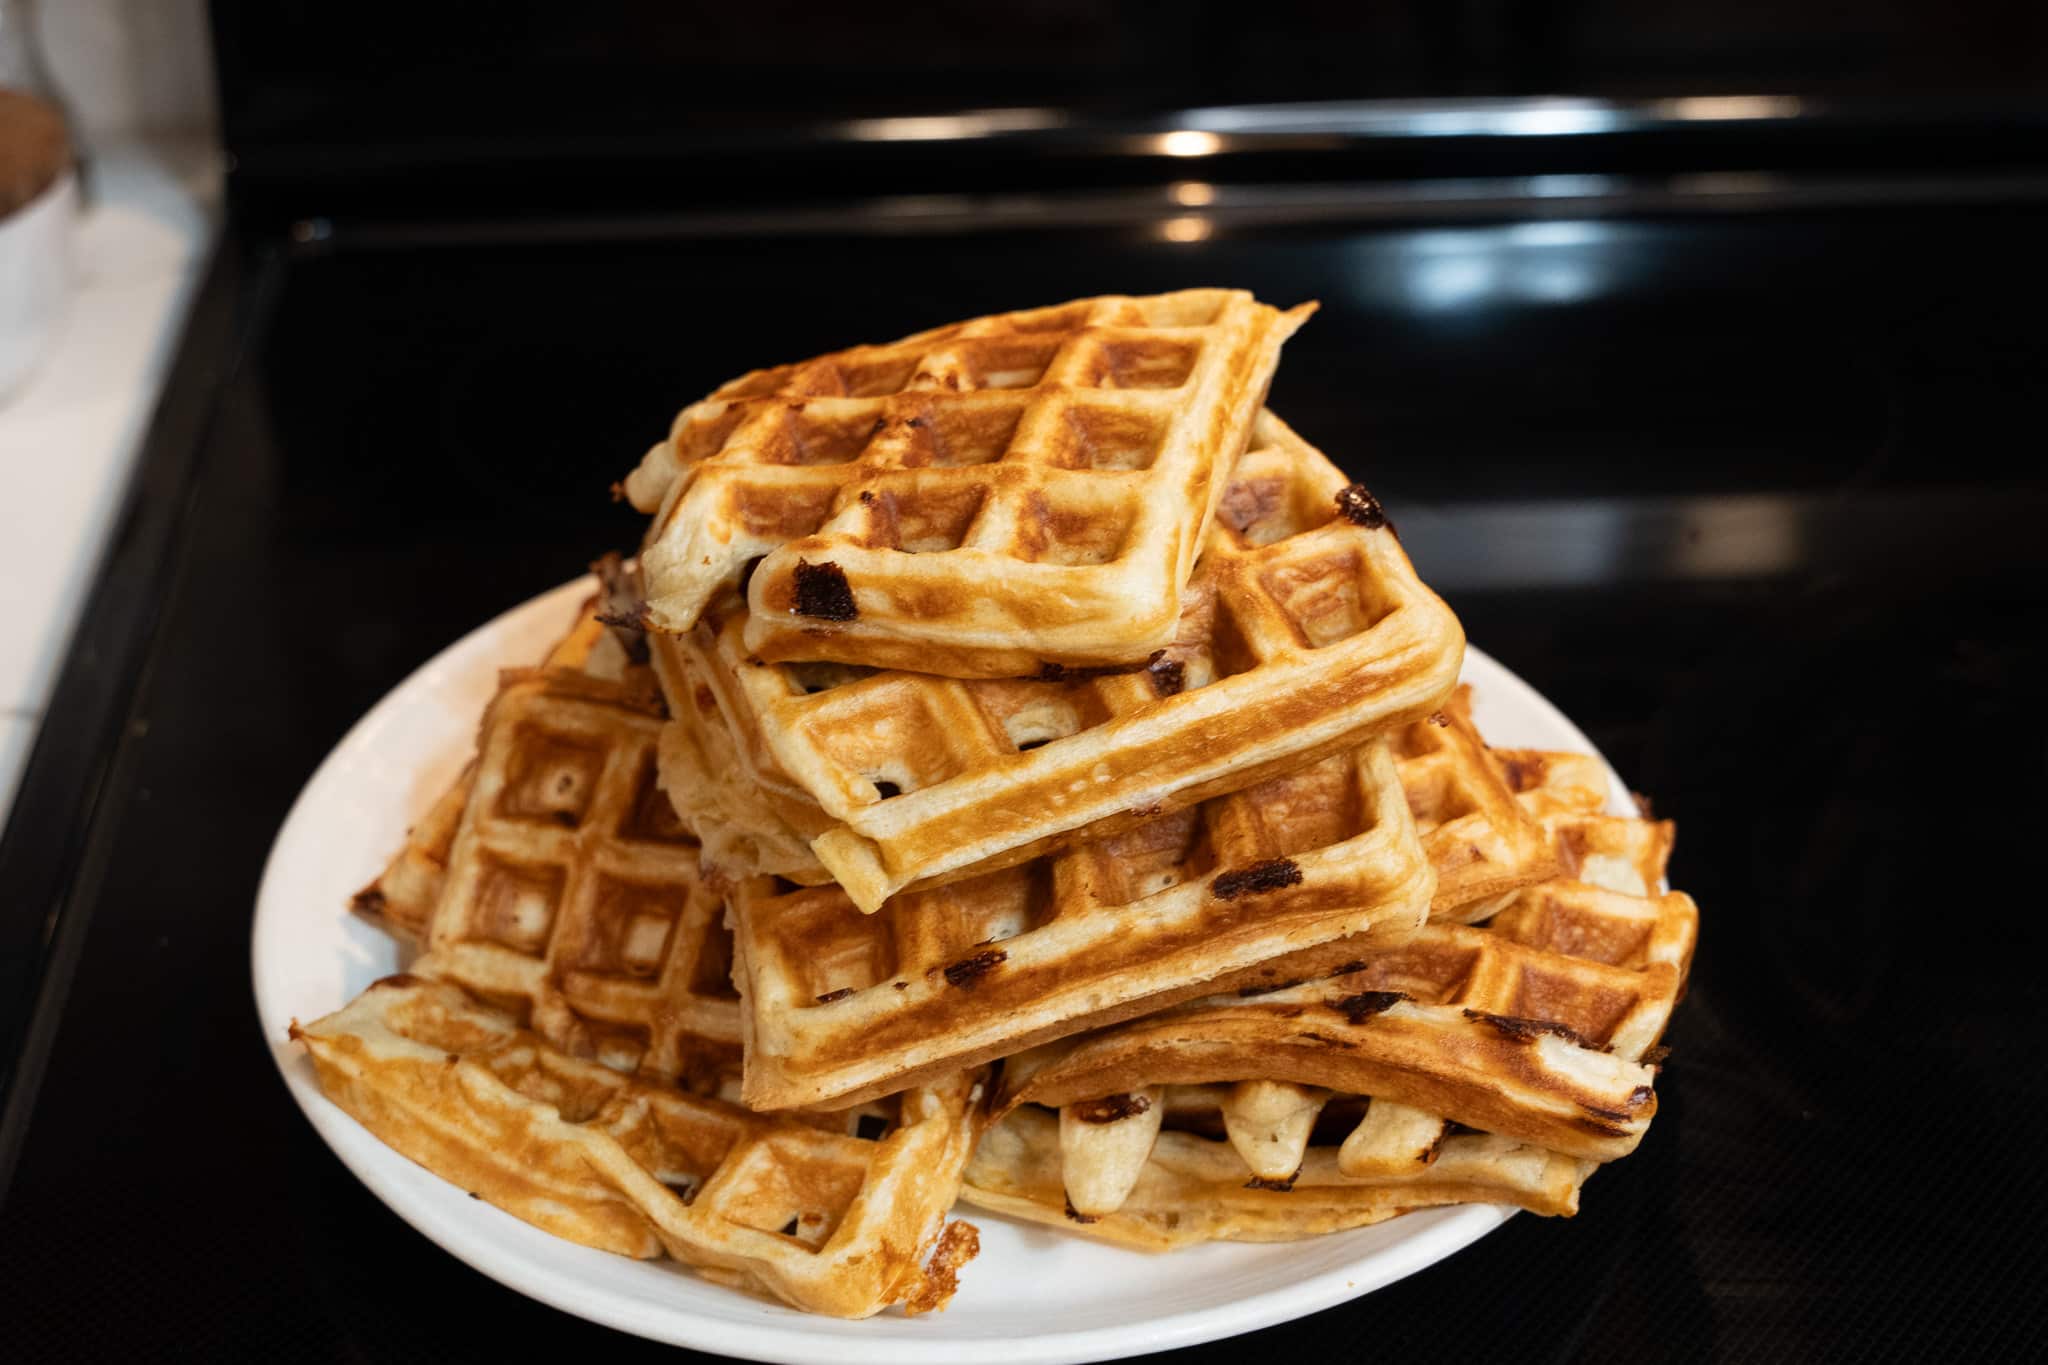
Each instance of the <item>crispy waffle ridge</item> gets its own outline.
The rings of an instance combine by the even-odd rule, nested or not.
[[[642,557],[650,587],[648,622],[661,631],[688,631],[718,592],[741,582],[750,561],[748,651],[766,659],[825,659],[981,678],[1029,674],[1045,663],[1088,666],[1136,661],[1167,643],[1223,470],[1241,452],[1286,340],[1313,306],[1283,314],[1238,291],[1207,289],[1140,298],[1107,296],[949,325],[882,346],[865,346],[737,378],[687,409],[624,485],[636,507],[655,516]]]
[[[784,823],[811,841],[816,857],[864,911],[917,881],[937,882],[1023,860],[1081,839],[1109,836],[1147,817],[1254,784],[1427,714],[1449,696],[1463,656],[1463,636],[1454,614],[1419,581],[1377,503],[1269,412],[1228,482],[1173,643],[1144,670],[1098,676],[973,681],[827,665],[768,665],[748,651],[745,613],[707,620],[689,637],[656,640],[656,660],[672,700],[684,674],[710,686],[755,783]]]
[[[1574,755],[1500,750],[1503,772],[1557,838],[1565,871],[1516,895],[1485,929],[1435,922],[1406,943],[1373,950],[1339,976],[1256,996],[1209,999],[1009,1060],[1000,1107],[1007,1110],[969,1168],[969,1201],[1046,1220],[1067,1217],[1116,1240],[1160,1247],[1221,1236],[1264,1240],[1368,1223],[1405,1208],[1482,1198],[1568,1215],[1593,1164],[1630,1152],[1654,1113],[1655,1045],[1683,988],[1698,924],[1690,898],[1658,890],[1673,838],[1670,824],[1598,814],[1605,787],[1596,762]],[[1210,1133],[1160,1132],[1172,1109],[1188,1110],[1194,1096],[1214,1110]],[[1297,1223],[1288,1202],[1305,1190]]]
[[[861,916],[840,887],[803,888],[771,877],[742,881],[730,892],[746,1031],[745,1101],[758,1109],[850,1102],[1208,992],[1327,972],[1358,952],[1351,936],[1408,932],[1427,911],[1436,878],[1422,852],[1386,741],[1375,740],[1258,785],[1032,862],[893,898],[878,915]]]
[[[844,1317],[865,1317],[896,1303],[913,1313],[943,1306],[953,1289],[955,1272],[978,1248],[972,1225],[944,1222],[973,1138],[982,1082],[962,1075],[902,1095],[893,1119],[876,1139],[760,1115],[571,1055],[452,986],[404,974],[380,981],[347,1007],[292,1032],[310,1052],[324,1092],[393,1149],[474,1194],[559,1237],[632,1257],[669,1255],[729,1282],[766,1291],[801,1309]]]

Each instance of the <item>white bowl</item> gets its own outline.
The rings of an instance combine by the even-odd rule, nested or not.
[[[72,245],[79,193],[76,170],[68,167],[49,187],[23,207],[0,220],[0,402],[4,402],[28,378],[47,350],[68,302],[73,272]]]

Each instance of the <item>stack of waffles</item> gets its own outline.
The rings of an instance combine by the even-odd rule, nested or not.
[[[1492,1202],[1569,1215],[1590,1172],[1634,1148],[1655,1110],[1660,1035],[1686,980],[1698,914],[1662,884],[1670,824],[1608,814],[1606,770],[1589,756],[1488,748],[1458,682],[1464,642],[1456,617],[1416,576],[1380,503],[1263,406],[1282,343],[1304,319],[1235,291],[1201,290],[1006,313],[741,377],[685,410],[619,490],[652,518],[637,565],[609,558],[577,626],[544,662],[504,673],[470,766],[355,906],[418,948],[416,961],[336,1014],[296,1028],[328,1093],[396,1149],[526,1220],[587,1245],[677,1260],[809,1310],[848,1316],[942,1306],[978,1237],[947,1214],[956,1201],[1140,1248],[1312,1236],[1443,1203]]]

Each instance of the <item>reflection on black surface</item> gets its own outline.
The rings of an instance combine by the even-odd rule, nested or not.
[[[2038,899],[2012,878],[2048,817],[2037,712],[2048,586],[2036,535],[2041,471],[2005,472],[2013,434],[2035,429],[2044,377],[2036,211],[1721,222],[1556,223],[1416,231],[1226,233],[1165,248],[1147,231],[949,239],[688,243],[337,255],[298,261],[213,427],[116,845],[0,1235],[16,1350],[95,1357],[171,1340],[199,1358],[452,1359],[496,1351],[680,1359],[540,1307],[486,1281],[407,1230],[325,1152],[269,1074],[247,997],[245,927],[264,851],[298,785],[357,715],[434,649],[637,534],[637,519],[603,495],[683,402],[743,368],[984,310],[1089,293],[1223,281],[1326,307],[1287,351],[1274,406],[1377,491],[1476,642],[1551,695],[1682,828],[1674,875],[1705,911],[1694,993],[1677,1017],[1661,1117],[1636,1157],[1594,1177],[1577,1220],[1518,1219],[1449,1263],[1356,1303],[1190,1359],[1374,1350],[1466,1358],[1598,1359],[2023,1349],[2034,1308],[2031,1227],[2042,1208],[2043,1070],[2022,1005],[2038,989],[2018,944]]]

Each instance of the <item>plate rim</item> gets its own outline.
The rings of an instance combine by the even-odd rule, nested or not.
[[[865,1319],[879,1329],[862,1335],[818,1328],[843,1322],[825,1317],[743,1322],[699,1314],[688,1304],[660,1305],[565,1278],[520,1253],[519,1238],[493,1240],[493,1219],[548,1237],[493,1206],[416,1199],[402,1186],[420,1177],[448,1184],[381,1142],[320,1091],[302,1049],[268,1035],[273,1018],[294,1018],[291,1008],[277,1009],[265,963],[291,922],[290,911],[268,909],[283,893],[273,891],[303,811],[341,772],[415,690],[429,688],[437,672],[463,668],[496,637],[582,602],[591,589],[582,576],[503,610],[438,651],[391,688],[357,719],[310,774],[285,814],[265,859],[250,920],[251,983],[259,1029],[284,1087],[331,1153],[402,1221],[468,1266],[507,1287],[572,1315],[652,1340],[754,1360],[845,1365],[900,1361],[948,1361],[969,1350],[985,1361],[1040,1365],[1152,1352],[1226,1338],[1303,1317],[1383,1288],[1454,1254],[1505,1223],[1518,1209],[1490,1203],[1416,1211],[1409,1236],[1288,1284],[1157,1317],[1022,1337],[918,1336],[900,1316]],[[1482,696],[1506,692],[1572,741],[1567,746],[1598,757],[1609,778],[1611,809],[1626,809],[1628,789],[1610,762],[1555,704],[1499,661],[1468,642],[1462,682],[1480,672]],[[969,1216],[1034,1227],[972,1207]],[[333,901],[338,915],[348,892],[341,888]]]

